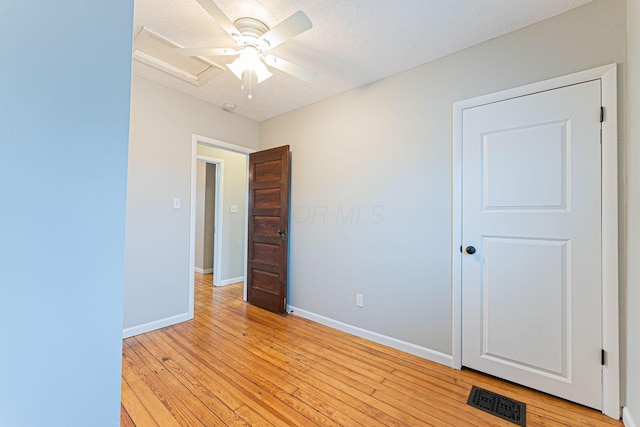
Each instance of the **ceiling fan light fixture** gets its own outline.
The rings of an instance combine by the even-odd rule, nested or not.
[[[242,48],[238,59],[244,64],[245,69],[251,70],[255,70],[260,63],[260,54],[257,48],[251,45],[247,45]]]
[[[272,74],[262,62],[259,62],[257,66],[254,70],[256,74],[257,78],[257,83],[260,83],[274,75]]]
[[[257,83],[260,83],[273,75],[261,61],[260,54],[257,48],[253,46],[246,46],[242,48],[239,57],[227,66],[239,80],[243,80],[243,72],[254,72],[257,77]]]
[[[227,66],[232,72],[239,80],[243,80],[243,73],[245,69],[244,65],[240,58],[235,59],[231,64],[227,64]]]

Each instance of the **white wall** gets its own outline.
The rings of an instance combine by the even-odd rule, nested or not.
[[[139,77],[133,75],[131,99],[131,122],[127,196],[126,239],[124,285],[124,326],[126,336],[186,319],[189,308],[189,286],[190,266],[189,253],[190,189],[192,154],[192,135],[197,134],[251,148],[258,148],[259,126],[257,122],[224,111],[216,107]],[[173,209],[173,198],[181,198],[181,209]]]
[[[133,1],[111,2],[88,0],[49,2],[28,0],[18,2],[0,1],[0,37],[3,41],[0,79],[0,259],[0,426],[114,426],[119,424],[120,401],[123,264]],[[38,259],[37,269],[32,260]]]
[[[221,257],[220,272],[213,272],[223,284],[230,284],[244,280],[245,249],[246,245],[245,234],[247,187],[247,156],[239,153],[198,144],[197,153],[204,156],[224,160],[224,166],[223,186],[222,193],[223,197],[222,204],[222,242],[220,250],[216,256]],[[239,208],[237,213],[231,213],[231,205],[235,205]]]
[[[452,104],[456,101],[615,62],[623,63],[626,58],[625,1],[597,0],[573,11],[468,49],[434,62],[267,121],[261,125],[261,149],[290,144],[292,151],[292,216],[290,232],[290,305],[300,309],[418,346],[417,351],[451,354],[451,196]],[[355,292],[364,293],[365,308],[355,307]]]
[[[627,245],[629,257],[627,264],[627,280],[628,284],[626,293],[622,292],[623,302],[626,313],[626,367],[627,371],[626,380],[626,395],[625,422],[628,427],[640,425],[640,266],[637,255],[640,250],[640,94],[640,0],[627,0],[627,29],[628,33],[627,70],[627,111],[628,171],[628,224]]]

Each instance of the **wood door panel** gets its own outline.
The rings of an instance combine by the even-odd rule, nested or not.
[[[280,227],[280,217],[272,216],[259,216],[255,215],[257,216],[253,216],[253,230],[254,236],[271,236],[278,237],[278,231]]]
[[[261,162],[255,165],[256,183],[267,181],[277,181],[280,179],[282,166],[282,162],[279,158],[278,160],[274,160]]]
[[[249,204],[247,286],[247,298],[248,302],[274,312],[282,314],[286,314],[287,272],[290,168],[289,145],[251,154],[249,161]]]
[[[276,265],[279,261],[279,245],[270,244],[265,242],[253,241],[253,247],[254,261],[266,264]]]
[[[262,272],[269,273],[277,275],[279,272],[278,265],[271,264],[258,262],[254,262],[254,272]],[[259,287],[261,286],[256,286]]]
[[[265,189],[256,189],[254,192],[254,209],[279,209],[281,202],[281,188],[267,188]]]
[[[271,217],[280,218],[280,209],[254,209],[253,211],[253,215],[259,217],[264,217],[266,218]]]
[[[270,180],[263,180],[258,182],[254,182],[252,187],[256,190],[261,189],[268,189],[276,187],[280,184],[278,180],[268,179]]]
[[[272,236],[273,237],[267,236],[254,236],[253,241],[254,242],[269,244],[278,246],[278,251],[280,251],[279,247],[280,245],[280,237]]]
[[[262,270],[254,269],[253,274],[254,279],[253,286],[258,289],[262,291],[269,292],[277,295],[280,279],[279,275],[276,273]]]

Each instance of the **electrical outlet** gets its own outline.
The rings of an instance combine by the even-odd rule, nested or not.
[[[356,306],[361,307],[365,306],[364,305],[364,299],[363,294],[357,293],[356,296]]]

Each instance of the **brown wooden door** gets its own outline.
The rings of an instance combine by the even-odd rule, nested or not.
[[[247,300],[252,304],[280,314],[285,314],[286,310],[288,245],[288,229],[290,170],[289,146],[285,146],[250,154],[249,159],[248,259],[247,272]]]

